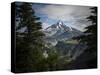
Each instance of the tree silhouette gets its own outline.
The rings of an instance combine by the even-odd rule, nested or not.
[[[90,25],[85,28],[86,30],[84,33],[86,34],[78,37],[73,38],[76,39],[83,43],[87,45],[87,47],[83,53],[74,61],[73,61],[71,65],[71,69],[87,68],[96,68],[97,66],[97,7],[90,8],[91,10],[91,15],[86,18],[87,20],[91,22],[91,25]]]
[[[16,3],[16,72],[26,72],[37,71],[41,71],[41,69],[40,69],[42,65],[39,66],[40,63],[41,65],[40,61],[41,62],[43,58],[44,60],[43,51],[44,44],[42,39],[44,35],[42,31],[40,30],[42,29],[41,22],[37,21],[41,18],[39,18],[35,16],[35,12],[33,8],[32,9],[32,4],[28,3],[22,3],[18,5]]]
[[[84,32],[88,34],[85,38],[84,36],[85,41],[87,41],[88,48],[87,48],[86,52],[90,52],[88,53],[92,56],[89,57],[91,57],[90,61],[87,62],[87,65],[90,67],[97,67],[97,7],[90,8],[91,10],[92,16],[91,14],[88,18],[87,16],[88,21],[91,21],[93,23],[89,26],[85,28],[88,29]]]

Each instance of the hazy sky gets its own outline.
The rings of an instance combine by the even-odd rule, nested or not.
[[[85,26],[89,25],[89,23],[85,18],[91,14],[90,11],[89,7],[90,8],[92,7],[88,6],[81,6],[67,5],[61,5],[55,4],[57,5],[51,4],[40,4],[34,3],[32,6],[32,7],[35,11],[37,16],[40,17],[40,21],[44,24],[42,24],[43,26],[43,28],[45,28],[51,25],[56,23],[58,20],[62,20],[67,26],[70,26],[78,29],[79,30],[83,31]]]

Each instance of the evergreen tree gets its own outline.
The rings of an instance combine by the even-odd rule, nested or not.
[[[88,18],[87,16],[88,21],[91,21],[93,23],[89,26],[85,28],[88,29],[84,32],[88,34],[85,38],[84,36],[85,41],[87,41],[88,48],[87,48],[86,52],[88,52],[91,56],[90,55],[91,58],[87,63],[88,66],[91,67],[97,67],[97,7],[93,7],[92,9],[91,7],[91,11],[92,15],[91,14]]]
[[[39,18],[35,16],[35,13],[33,9],[32,8],[32,4],[28,3],[23,3],[19,4],[16,8],[16,12],[19,12],[17,13],[16,14],[16,20],[17,18],[16,23],[16,72],[26,72],[37,71],[41,71],[41,66],[38,65],[42,63],[39,63],[44,59],[43,54],[43,50],[42,52],[44,45],[43,41],[42,39],[44,35],[42,31],[40,30],[42,29],[41,22],[37,21],[39,20]],[[17,24],[18,22],[18,26]]]
[[[76,63],[82,60],[84,61],[82,62],[78,63],[82,65],[80,67],[76,67],[78,66],[76,65],[75,64],[76,68],[96,68],[97,66],[97,7],[90,8],[91,10],[91,15],[86,18],[87,20],[91,22],[91,25],[90,25],[85,28],[87,30],[83,33],[87,34],[85,35],[74,38],[80,40],[80,42],[81,42],[87,45],[87,47],[84,52],[84,53],[80,55],[81,56],[77,58],[75,62]]]
[[[97,9],[98,8],[94,7],[90,9],[92,10],[91,13],[94,13],[88,17],[87,16],[88,21],[91,21],[92,23],[93,24],[85,28],[88,29],[84,32],[86,33],[89,33],[89,35],[87,35],[87,40],[85,41],[88,41],[88,45],[91,51],[96,52],[97,50]]]

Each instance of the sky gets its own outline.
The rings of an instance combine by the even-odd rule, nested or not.
[[[60,20],[63,21],[65,25],[75,28],[81,31],[82,31],[86,30],[84,28],[89,25],[91,24],[89,23],[91,22],[87,21],[86,17],[88,17],[91,13],[90,14],[90,9],[88,9],[92,7],[88,6],[81,6],[71,5],[67,5],[53,4],[45,4],[37,3],[33,3],[32,6],[33,10],[34,8],[35,14],[36,16],[40,17],[40,21],[42,22],[43,29],[47,28],[48,27],[53,24],[58,23],[56,22]]]

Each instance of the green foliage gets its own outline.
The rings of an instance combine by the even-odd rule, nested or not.
[[[26,72],[37,71],[41,71],[43,66],[42,65],[43,62],[42,61],[44,60],[43,51],[42,52],[44,45],[42,38],[45,35],[40,31],[42,28],[41,23],[37,21],[40,19],[34,15],[35,13],[33,9],[32,8],[32,4],[26,3],[22,3],[22,4],[16,7],[16,12],[19,12],[17,13],[16,14],[16,23],[18,23],[18,25],[16,25],[16,72]],[[23,29],[24,27],[24,31]]]
[[[71,61],[68,61],[70,58],[64,55],[61,56],[57,49],[54,47],[50,48],[50,49],[48,53],[48,58],[46,59],[47,61],[46,62],[48,66],[48,70],[53,71],[58,70],[62,70],[66,69],[66,68],[70,62]]]
[[[96,53],[97,51],[97,8],[95,6],[94,8],[90,8],[92,9],[91,13],[94,13],[88,17],[86,18],[93,23],[91,24],[93,25],[91,25],[85,28],[88,29],[84,32],[89,34],[85,37],[84,38],[87,42],[88,48],[90,52]]]
[[[90,25],[86,27],[86,31],[85,32],[83,32],[87,34],[79,37],[77,37],[75,38],[81,41],[79,42],[83,42],[83,43],[88,45],[86,46],[88,46],[83,54],[83,55],[87,55],[87,59],[85,56],[85,58],[83,58],[87,60],[88,58],[88,61],[84,64],[86,64],[88,68],[92,68],[97,67],[97,7],[90,8],[91,10],[91,12],[92,14],[86,18],[87,20],[91,22],[91,25]],[[91,63],[91,61],[92,61],[92,62]]]
[[[93,25],[91,25],[85,28],[88,30],[84,32],[86,33],[90,33],[91,34],[87,35],[87,39],[86,39],[88,47],[86,51],[86,52],[90,52],[88,53],[92,56],[91,59],[87,64],[88,66],[93,67],[97,67],[97,7],[95,7],[91,8],[92,11],[90,12],[94,14],[86,18],[93,23],[91,24]],[[91,62],[92,60],[92,64]]]
[[[57,65],[59,56],[57,52],[55,50],[51,50],[48,54],[47,62],[49,66],[49,70],[56,70],[57,69]]]

